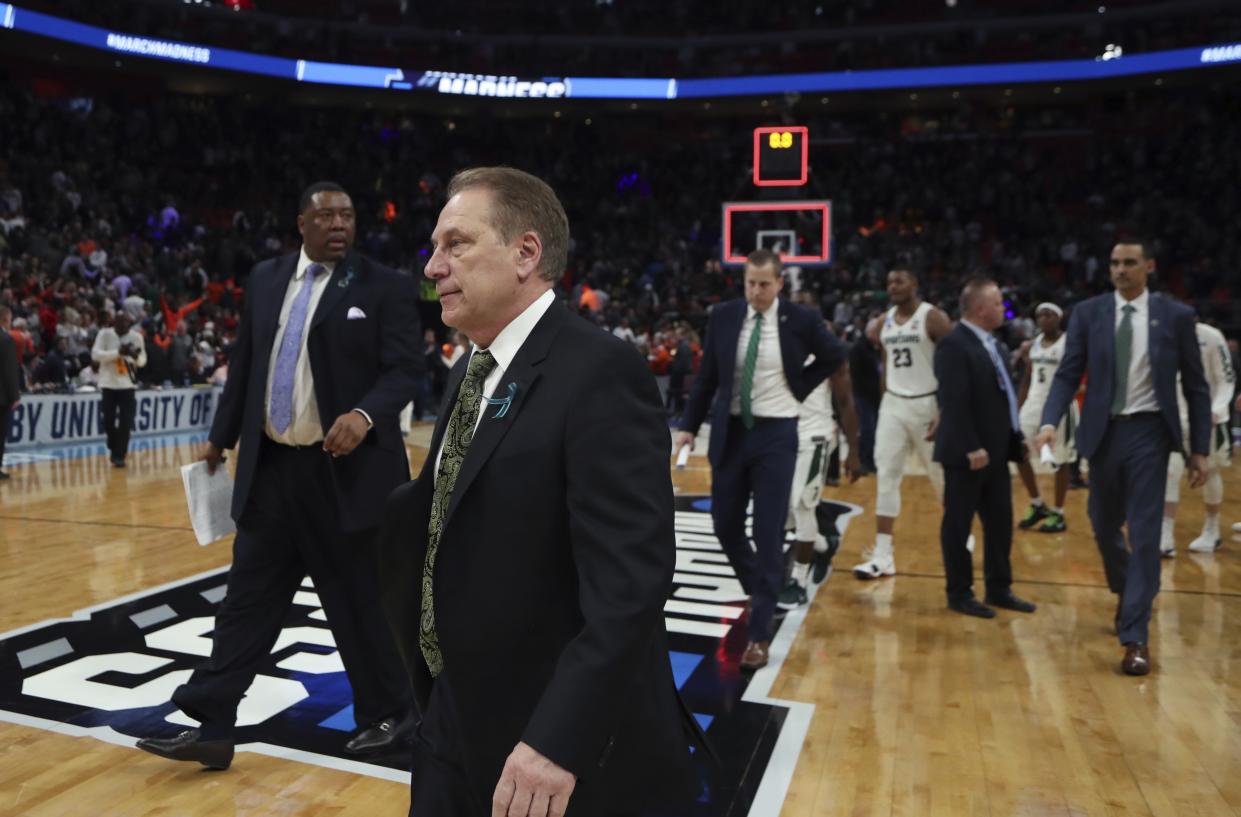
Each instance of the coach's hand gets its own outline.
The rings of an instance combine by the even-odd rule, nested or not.
[[[1195,489],[1204,485],[1208,475],[1208,469],[1206,458],[1200,454],[1191,454],[1187,464],[1189,483],[1190,487]]]
[[[682,430],[677,432],[674,439],[674,451],[678,452],[687,444],[692,452],[694,446],[695,436],[692,432]]]
[[[366,419],[360,412],[351,411],[338,417],[326,436],[323,443],[323,450],[335,456],[345,456],[353,452],[367,434],[370,427]]]
[[[509,756],[494,792],[491,813],[492,817],[563,817],[576,783],[576,776],[560,767],[525,743],[520,741]]]
[[[213,475],[222,463],[226,460],[223,450],[212,443],[208,442],[203,450],[200,460],[206,463],[209,475]]]
[[[940,421],[940,416],[937,412],[932,420],[928,425],[925,438],[928,442],[934,440]]]
[[[1052,447],[1055,441],[1056,430],[1054,426],[1046,425],[1041,427],[1034,440],[1033,444],[1036,451],[1040,451],[1044,445]]]
[[[986,450],[980,448],[967,454],[969,465],[971,470],[980,470],[986,468],[989,463],[989,456]]]

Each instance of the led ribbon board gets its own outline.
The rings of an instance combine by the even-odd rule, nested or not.
[[[126,56],[136,56],[312,83],[457,95],[526,98],[621,99],[640,100],[707,98],[781,94],[791,92],[814,93],[1083,81],[1196,69],[1241,63],[1241,43],[1225,43],[1123,56],[1112,60],[1080,59],[921,68],[828,72],[692,79],[609,77],[554,77],[532,78],[503,77],[289,59],[118,32],[0,3],[0,27]]]

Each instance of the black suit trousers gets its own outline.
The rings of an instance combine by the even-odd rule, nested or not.
[[[101,403],[103,426],[106,436],[108,450],[112,459],[121,460],[127,456],[131,434],[136,412],[136,391],[132,389],[101,389]]]
[[[239,702],[267,659],[283,626],[303,577],[310,574],[353,690],[355,720],[361,726],[406,711],[410,705],[408,687],[389,629],[379,607],[374,530],[343,533],[333,489],[330,457],[317,446],[298,448],[279,445],[264,437],[252,491],[239,523],[225,597],[216,616],[212,654],[173,695],[173,701],[191,717],[215,725],[232,726]]]
[[[9,431],[10,418],[11,414],[11,406],[5,405],[0,405],[0,468],[2,468],[6,444]]]
[[[944,467],[944,508],[941,526],[941,548],[946,576],[946,589],[949,602],[973,597],[973,565],[967,542],[975,513],[981,518],[984,536],[984,574],[987,594],[1001,594],[1009,590],[1012,582],[1011,553],[1013,519],[1010,476],[1007,461],[1001,460],[975,472],[966,468]]]

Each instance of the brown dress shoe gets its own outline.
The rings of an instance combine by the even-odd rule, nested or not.
[[[1121,665],[1123,673],[1133,676],[1142,676],[1150,673],[1151,665],[1149,651],[1147,645],[1143,643],[1134,642],[1125,645],[1126,651]]]
[[[766,666],[768,662],[768,655],[770,642],[766,641],[760,642],[749,642],[740,662],[740,666],[744,669],[756,670]]]

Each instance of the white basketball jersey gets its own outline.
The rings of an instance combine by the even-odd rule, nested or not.
[[[1063,357],[1066,343],[1066,334],[1062,333],[1057,341],[1048,346],[1044,342],[1042,333],[1035,338],[1030,349],[1029,358],[1031,369],[1031,377],[1026,404],[1041,408],[1046,402],[1054,377]]]
[[[1211,423],[1225,422],[1230,413],[1236,375],[1232,368],[1231,357],[1226,338],[1219,330],[1207,324],[1199,322],[1195,324],[1195,332],[1200,350],[1205,378],[1210,392],[1213,419]],[[1180,374],[1178,372],[1177,385],[1177,395],[1182,425],[1188,429],[1188,407],[1181,388]]]
[[[880,334],[880,338],[885,352],[885,375],[887,391],[902,397],[917,397],[936,393],[938,385],[933,366],[934,344],[927,330],[927,319],[933,307],[925,300],[917,308],[910,319],[901,325],[896,322],[896,307],[891,307],[885,315]]]

